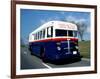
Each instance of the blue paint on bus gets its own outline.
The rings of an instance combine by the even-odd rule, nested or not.
[[[74,57],[78,57],[79,58],[80,57],[80,53],[79,53],[78,49],[75,48],[77,45],[74,44],[72,40],[71,42],[70,40],[70,48],[71,46],[70,51],[69,53],[68,48],[68,41],[66,40],[67,41],[62,41],[58,42],[61,44],[57,46],[57,42],[55,41],[41,42],[36,42],[30,43],[30,47],[31,51],[32,54],[37,56],[40,57],[41,57],[41,53],[44,53],[44,56],[43,56],[45,59],[46,60],[56,61],[62,59],[60,60],[65,59],[69,59]],[[62,50],[58,50],[57,47],[60,47],[61,49]],[[73,54],[74,51],[78,52],[76,53],[78,54]],[[74,41],[74,42],[78,42],[76,41]]]

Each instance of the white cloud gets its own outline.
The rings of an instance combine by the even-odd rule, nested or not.
[[[43,24],[47,21],[45,20],[42,20],[40,21],[42,25]]]
[[[89,33],[90,33],[90,27],[88,25],[86,32]]]
[[[85,22],[88,21],[84,18],[79,18],[81,19],[77,18],[76,18],[72,16],[68,16],[67,18],[66,16],[66,21],[73,21],[77,23],[78,22]]]
[[[79,21],[84,22],[86,22],[86,19],[82,19],[84,18],[80,19],[79,20]]]
[[[45,19],[39,21],[41,22],[39,23],[43,24],[49,21],[58,20],[59,20],[61,19],[57,16],[53,17],[49,17],[48,19],[44,20]]]
[[[82,19],[78,19],[77,22],[85,22],[83,23],[87,22],[87,19],[81,18]]]
[[[57,15],[56,17],[55,15],[54,20],[59,20],[60,19]]]
[[[66,16],[66,21],[76,21],[77,19],[72,16],[68,16],[67,18]]]

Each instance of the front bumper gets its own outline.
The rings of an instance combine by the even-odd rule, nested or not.
[[[70,63],[78,61],[81,61],[82,56],[78,55],[71,55],[64,57],[65,56],[61,57],[57,57],[56,55],[55,59],[50,60],[52,63],[57,64],[63,64]]]

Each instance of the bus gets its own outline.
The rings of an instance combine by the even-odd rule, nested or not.
[[[42,62],[52,61],[56,62],[60,62],[60,60],[64,60],[65,62],[65,59],[69,61],[69,60],[73,60],[76,59],[81,60],[80,51],[79,53],[78,38],[78,30],[77,25],[69,22],[59,21],[50,21],[46,23],[41,26],[29,34],[29,50],[30,50],[32,55],[35,55],[39,57],[44,61]]]

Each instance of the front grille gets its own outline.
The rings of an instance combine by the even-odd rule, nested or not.
[[[75,49],[75,44],[73,43],[73,41],[69,41],[69,45],[68,45],[68,41],[63,41],[61,42],[61,48],[62,50],[61,51],[62,51],[62,53],[66,53],[66,54],[72,54],[74,50],[77,50]],[[69,46],[69,47],[68,47]]]

